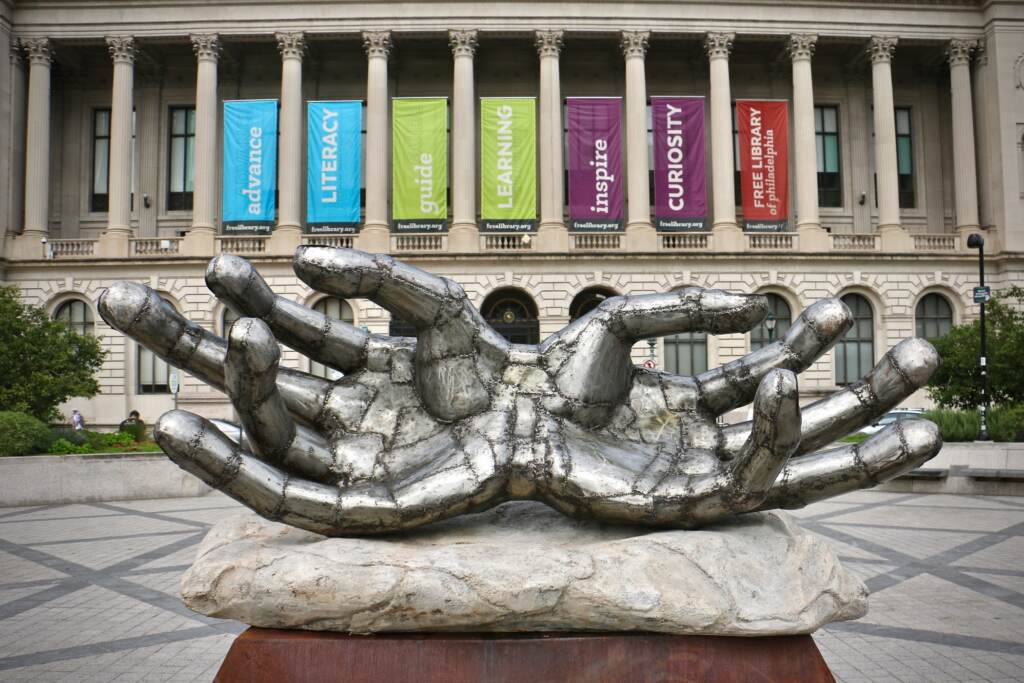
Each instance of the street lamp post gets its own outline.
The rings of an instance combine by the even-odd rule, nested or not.
[[[769,341],[771,343],[774,339],[774,335],[776,324],[776,320],[774,314],[770,311],[769,311],[764,321],[764,325],[768,333]]]
[[[980,305],[980,351],[979,364],[981,383],[981,406],[980,427],[978,439],[982,441],[990,440],[988,429],[988,421],[989,403],[987,375],[987,352],[985,314],[985,303],[988,296],[985,284],[984,246],[985,242],[983,236],[977,233],[973,233],[968,237],[967,246],[971,248],[977,248],[979,255],[979,288],[981,292],[981,296],[975,299]]]

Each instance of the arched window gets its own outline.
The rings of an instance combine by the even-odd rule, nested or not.
[[[481,313],[487,322],[511,343],[524,344],[539,344],[539,333],[538,310],[532,299],[522,291],[510,287],[496,290],[486,297],[481,307]]]
[[[618,293],[610,288],[601,286],[597,286],[584,289],[576,295],[570,304],[569,309],[570,321],[578,319],[595,308],[608,298],[618,296]]]
[[[351,307],[346,301],[332,297],[328,297],[319,300],[312,306],[313,310],[331,318],[350,324],[354,324],[354,315]],[[333,381],[342,377],[342,373],[315,361],[310,360],[310,374]]]
[[[687,332],[664,338],[665,358],[665,369],[670,372],[685,375],[694,375],[707,371],[707,334],[703,332]]]
[[[137,362],[138,394],[157,394],[170,393],[169,379],[170,371],[169,365],[150,350],[138,344]],[[163,299],[170,307],[175,308],[167,299]]]
[[[790,307],[784,298],[776,294],[768,293],[766,295],[769,314],[763,322],[751,331],[751,350],[757,350],[783,336],[792,323],[792,315]],[[769,330],[769,320],[774,321],[774,330]]]
[[[921,298],[917,305],[915,314],[916,322],[916,336],[920,338],[931,339],[943,336],[951,330],[953,323],[952,309],[946,297],[936,293],[930,293]]]
[[[54,319],[62,322],[74,332],[84,335],[92,335],[94,331],[94,321],[90,306],[85,301],[78,299],[71,299],[61,304],[57,309],[54,315]]]
[[[224,337],[226,338],[233,323],[241,317],[229,307],[225,307],[223,311],[221,323],[222,323],[221,329]]]
[[[856,294],[847,294],[841,298],[852,312],[854,324],[843,338],[837,343],[835,356],[836,374],[836,384],[843,385],[856,382],[870,370],[874,364],[874,348],[873,344],[874,328],[873,311],[870,303],[864,296]]]

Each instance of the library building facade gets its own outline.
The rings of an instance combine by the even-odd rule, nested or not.
[[[988,284],[995,290],[1024,282],[1024,3],[981,0],[662,2],[374,2],[358,1],[146,2],[0,1],[0,37],[11,54],[0,84],[0,283],[18,285],[23,299],[101,341],[106,353],[97,397],[70,401],[92,427],[114,426],[135,409],[150,423],[174,404],[210,417],[233,418],[229,400],[108,327],[97,314],[98,295],[115,280],[142,280],[187,317],[220,334],[236,318],[204,286],[205,264],[222,252],[249,258],[278,293],[377,334],[411,335],[416,331],[370,302],[323,297],[296,278],[290,256],[303,243],[382,252],[460,282],[493,327],[515,343],[536,343],[609,297],[696,286],[767,295],[770,321],[743,335],[683,334],[636,344],[635,362],[687,375],[736,359],[780,336],[803,308],[823,297],[841,297],[856,321],[844,339],[801,377],[801,396],[809,402],[861,377],[898,341],[909,336],[935,337],[977,316],[978,251],[966,242],[975,232],[984,238]],[[338,374],[285,349],[282,363],[329,378]],[[904,405],[925,408],[928,398],[920,391]]]

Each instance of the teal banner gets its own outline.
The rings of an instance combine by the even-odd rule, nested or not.
[[[240,100],[224,102],[222,227],[224,234],[269,234],[274,223],[276,207],[276,181],[278,100]]]
[[[340,233],[354,233],[358,231],[360,216],[362,169],[362,101],[314,101],[307,104],[307,209],[306,232],[313,234]]]

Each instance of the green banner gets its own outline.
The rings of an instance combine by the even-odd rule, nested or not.
[[[448,212],[447,199],[448,179],[447,100],[443,98],[393,98],[392,167],[393,179],[392,214],[395,232],[440,232],[445,230]]]
[[[481,217],[483,229],[493,232],[531,232],[536,226],[536,107],[535,98],[480,98],[480,135],[481,157],[480,175],[481,195]]]

